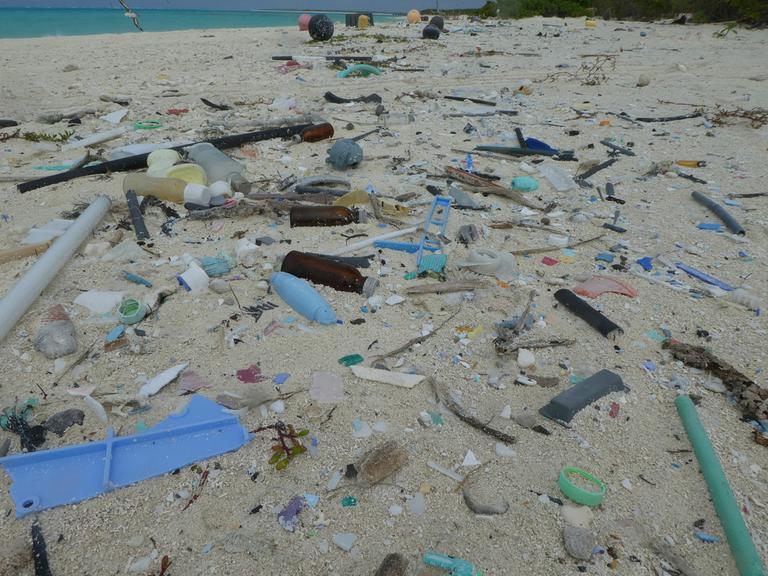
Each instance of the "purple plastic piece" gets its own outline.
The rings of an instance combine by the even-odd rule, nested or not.
[[[237,417],[224,411],[221,406],[202,396],[194,396],[180,412],[171,415],[153,427],[135,435],[115,437],[113,429],[109,428],[107,438],[102,441],[49,450],[18,454],[0,459],[0,464],[13,480],[10,494],[16,505],[16,516],[20,517],[56,506],[73,504],[128,485],[240,448],[250,440],[249,432],[240,425]]]

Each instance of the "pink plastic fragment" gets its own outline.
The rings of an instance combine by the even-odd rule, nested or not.
[[[619,404],[615,402],[611,402],[610,406],[609,415],[611,418],[615,418],[619,415],[620,406]]]
[[[611,277],[603,276],[593,276],[593,277],[573,288],[573,292],[579,295],[591,298],[596,298],[602,294],[607,292],[621,294],[632,298],[637,296],[638,292],[630,285],[620,280]]]
[[[559,263],[559,261],[550,257],[546,256],[542,258],[541,263],[546,265],[549,266],[553,266]]]
[[[243,370],[237,370],[236,375],[237,379],[243,382],[248,383],[256,383],[261,381],[265,379],[263,375],[261,374],[261,370],[259,366],[254,364]]]
[[[185,370],[181,375],[179,381],[179,388],[181,392],[193,393],[202,388],[210,387],[210,384],[205,381],[202,377],[195,372],[190,370]]]

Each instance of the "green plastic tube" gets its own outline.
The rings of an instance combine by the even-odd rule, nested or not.
[[[711,496],[712,501],[725,533],[733,556],[741,576],[765,576],[765,570],[748,530],[732,491],[708,436],[700,421],[696,408],[688,396],[681,395],[676,398],[675,403],[676,407],[694,451]]]

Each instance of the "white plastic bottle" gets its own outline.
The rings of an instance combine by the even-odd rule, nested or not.
[[[250,191],[251,185],[242,174],[245,168],[241,163],[233,159],[210,143],[199,143],[185,149],[189,158],[204,169],[207,175],[209,184],[220,181],[228,182],[233,190],[246,194]]]
[[[174,178],[157,178],[136,173],[126,175],[123,181],[123,191],[133,190],[138,196],[151,196],[161,200],[179,204],[190,203],[206,206],[210,204],[211,198],[211,192],[207,187],[199,184],[189,184],[182,180]]]

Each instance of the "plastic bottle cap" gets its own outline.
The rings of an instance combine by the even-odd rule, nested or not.
[[[606,489],[604,484],[596,477],[576,467],[564,467],[560,473],[558,483],[563,494],[576,503],[592,507],[597,507],[602,503]],[[570,481],[569,476],[572,474],[576,475],[596,486],[599,490],[595,491],[584,490]]]
[[[379,279],[369,277],[365,279],[363,286],[362,294],[367,298],[372,296],[375,292],[379,284]]]
[[[181,157],[177,151],[170,149],[159,149],[151,152],[147,158],[147,165],[151,167],[156,164],[165,164],[172,165],[177,162],[180,161]]]
[[[191,203],[206,206],[210,204],[211,198],[211,190],[207,187],[199,184],[189,183],[184,189],[184,203]]]
[[[124,299],[118,310],[118,316],[121,323],[127,325],[136,323],[142,320],[146,313],[146,305],[143,303],[135,299]]]
[[[220,180],[208,185],[212,196],[232,196],[232,188],[228,182]]]
[[[177,279],[180,285],[186,290],[190,292],[197,292],[205,289],[209,286],[210,279],[202,268],[193,262],[184,273],[177,276]]]

